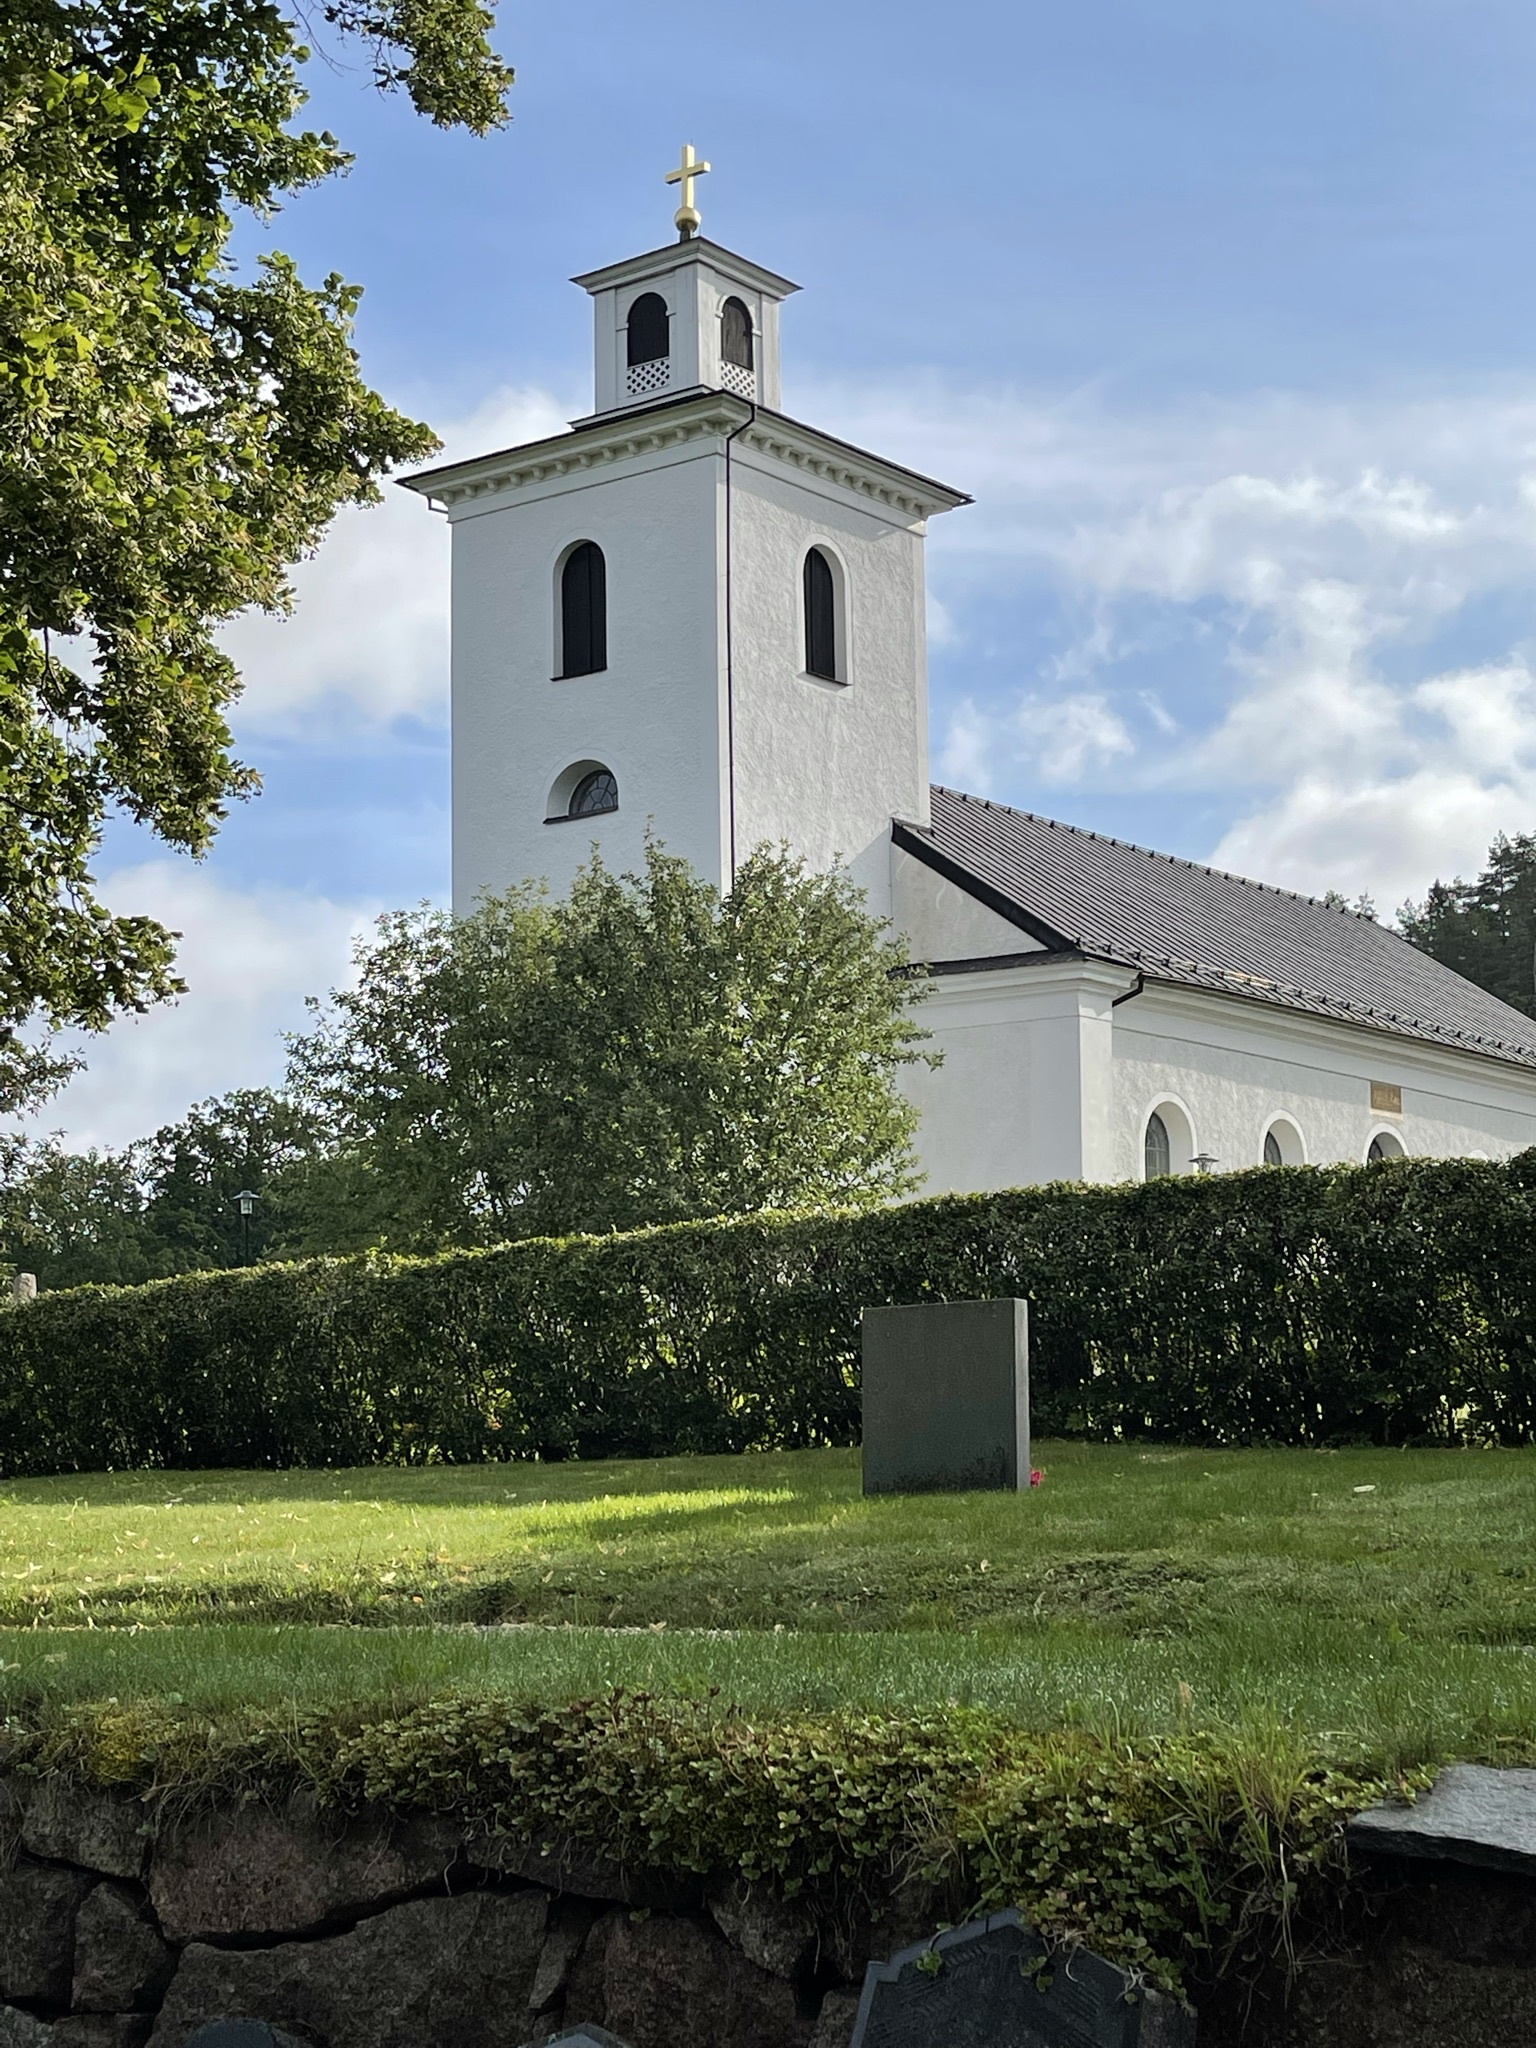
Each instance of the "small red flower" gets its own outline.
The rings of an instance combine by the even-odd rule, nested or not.
[[[1042,1470],[1035,1468],[1030,1471],[1029,1484],[1031,1488],[1040,1487],[1044,1481],[1044,1474]]]

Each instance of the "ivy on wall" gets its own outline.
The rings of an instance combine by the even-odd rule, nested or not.
[[[864,1214],[769,1215],[414,1259],[368,1256],[61,1292],[0,1314],[0,1472],[11,1475],[108,1468],[322,1465],[721,1452],[853,1442],[858,1434],[859,1312],[870,1304],[1017,1295],[1030,1299],[1036,1433],[1212,1443],[1529,1442],[1536,1438],[1536,1151],[1503,1163],[1411,1160],[1364,1168],[1283,1169],[1113,1187],[1065,1185],[915,1203]]]

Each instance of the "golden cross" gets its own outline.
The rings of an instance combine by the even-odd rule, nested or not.
[[[688,143],[683,146],[681,165],[667,173],[665,181],[669,184],[680,184],[682,203],[674,216],[680,239],[686,240],[697,233],[702,221],[694,203],[694,181],[697,176],[709,172],[710,163],[696,159],[693,145]]]

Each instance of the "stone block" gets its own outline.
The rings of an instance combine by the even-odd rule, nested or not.
[[[850,2048],[859,2005],[859,1993],[834,1988],[825,1994],[818,2013],[808,2048]]]
[[[867,1493],[1028,1488],[1030,1464],[1026,1302],[997,1300],[865,1309],[862,1321],[863,1492]]]
[[[597,1913],[597,1907],[588,1901],[558,1896],[550,1902],[546,1932],[530,1994],[530,2010],[535,2017],[549,2013],[560,2004],[567,1988],[571,1971],[583,1947]]]
[[[347,1920],[443,1881],[459,1850],[459,1833],[431,1815],[392,1824],[384,1819],[345,1820],[316,1810],[311,1802],[296,1800],[280,1812],[258,1805],[196,1817],[165,1829],[156,1843],[148,1878],[150,1896],[164,1934],[174,1941],[297,1934]]]
[[[597,1922],[571,1976],[565,2015],[568,2027],[596,2020],[636,2048],[783,2048],[807,2048],[811,2024],[799,2010],[793,1987],[746,1960],[711,1927],[685,1916],[637,1917],[616,1909]]]
[[[142,1877],[155,1827],[150,1809],[133,1794],[83,1785],[55,1774],[33,1780],[26,1793],[21,1829],[23,1847],[37,1856],[73,1864],[104,1875],[130,1880]]]
[[[113,2013],[73,2014],[57,2020],[50,2031],[50,2048],[145,2048],[153,2022],[151,2014]]]
[[[153,2007],[169,1981],[175,1964],[175,1953],[162,1938],[142,1898],[123,1884],[108,1881],[97,1884],[81,1905],[76,1919],[72,2005],[77,2012],[126,2013]]]
[[[49,2048],[53,2029],[48,2024],[29,2013],[9,2006],[0,2005],[0,2048]]]
[[[868,1967],[850,2048],[1195,2048],[1195,2015],[1087,1950],[1051,1951],[1012,1908],[951,1930]]]
[[[1389,1800],[1361,1814],[1348,1825],[1347,1840],[1351,1849],[1373,1854],[1456,1862],[1536,1877],[1536,1769],[1497,1769],[1463,1763],[1443,1770],[1431,1788],[1412,1804]]]
[[[194,1942],[184,1952],[151,2035],[150,2048],[184,2048],[197,2026],[228,2014],[252,2016],[334,2048],[424,2048],[424,2044],[445,2044],[445,2048],[504,2048],[523,2033],[531,1988],[545,1933],[546,1897],[534,1889],[514,1893],[486,1892],[411,1902],[386,1910],[329,1939],[285,1942],[265,1949],[230,1950]]]
[[[756,1965],[774,1975],[792,1979],[814,1962],[818,1944],[816,1925],[807,1909],[797,1901],[782,1899],[763,1887],[750,1887],[734,1876],[715,1880],[706,1891],[706,1903],[712,1919],[727,1939]]]
[[[557,1837],[526,1837],[488,1832],[467,1839],[464,1852],[470,1863],[499,1874],[516,1877],[554,1891],[602,1902],[660,1911],[684,1911],[697,1906],[701,1893],[700,1881],[694,1877],[617,1863],[580,1843]]]
[[[0,1874],[0,1997],[62,2007],[68,2005],[73,1971],[76,1915],[93,1881],[87,1874],[19,1858]]]

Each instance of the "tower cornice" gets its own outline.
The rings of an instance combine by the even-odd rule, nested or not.
[[[721,392],[693,392],[659,403],[585,420],[569,432],[401,478],[398,483],[453,512],[470,501],[610,467],[616,463],[734,434],[737,451],[748,450],[906,517],[924,518],[971,502],[969,495],[776,412]]]
[[[671,243],[572,278],[572,282],[593,293],[656,277],[690,264],[708,263],[735,282],[781,299],[802,289],[796,283],[700,235],[685,241]]]

